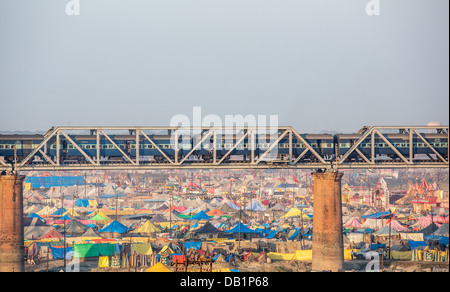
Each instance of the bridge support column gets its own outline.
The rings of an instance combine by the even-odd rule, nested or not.
[[[343,175],[342,173],[313,173],[314,183],[313,225],[312,263],[312,271],[331,271],[336,272],[343,269],[344,256],[343,253],[342,216],[341,179]]]
[[[23,217],[23,181],[26,176],[20,175],[0,175],[0,272],[24,272],[24,240]]]

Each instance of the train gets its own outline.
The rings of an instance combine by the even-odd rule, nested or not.
[[[217,135],[216,140],[216,162],[222,159],[227,163],[237,156],[239,162],[249,162],[252,154],[257,158],[265,154],[261,162],[284,163],[289,162],[290,158],[302,155],[303,162],[319,162],[318,155],[325,161],[332,161],[341,159],[361,137],[362,134],[299,134],[307,142],[317,155],[310,151],[304,143],[294,135],[290,139],[287,134],[281,139],[269,150],[275,139],[268,135],[259,135],[253,144],[248,136],[243,139],[243,135]],[[167,157],[173,161],[176,154],[175,147],[178,147],[179,160],[188,155],[187,159],[205,162],[212,162],[214,142],[213,138],[205,139],[199,147],[194,147],[201,141],[202,135],[183,135],[175,142],[171,134],[159,135],[148,135],[154,144],[140,134],[138,150],[135,135],[108,135],[112,142],[106,136],[100,136],[100,146],[99,153],[102,163],[122,162],[125,158],[124,154],[130,157],[135,157],[137,153],[149,162],[165,162]],[[19,161],[28,156],[43,141],[44,135],[0,135],[0,156],[6,162]],[[377,135],[374,140],[374,154],[378,157],[386,157],[392,160],[400,160],[398,153],[406,157],[410,155],[410,139],[409,134],[384,134],[389,143]],[[415,135],[413,142],[413,155],[424,155],[429,160],[438,160],[435,151],[445,159],[448,159],[448,135],[444,133],[426,133],[422,134],[427,143]],[[60,136],[60,163],[74,163],[85,160],[84,155],[64,136]],[[97,157],[97,135],[70,135],[70,137],[85,154],[93,158]],[[358,152],[367,157],[371,157],[372,153],[371,137],[369,136],[346,158],[352,162],[361,162],[365,160]],[[42,160],[44,155],[56,159],[57,148],[56,137],[52,137],[40,151],[36,152],[35,156]],[[292,148],[288,147],[292,138]],[[28,161],[33,164],[36,159]],[[242,140],[236,147],[234,144]],[[428,145],[433,146],[434,152]],[[391,144],[396,150],[392,149]]]

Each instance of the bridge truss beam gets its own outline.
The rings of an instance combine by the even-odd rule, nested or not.
[[[52,127],[43,137],[42,141],[25,157],[15,157],[12,163],[0,156],[0,171],[60,170],[105,170],[109,169],[124,170],[166,169],[183,168],[214,169],[321,169],[327,170],[381,168],[448,168],[449,149],[448,145],[449,131],[448,126],[371,126],[362,128],[358,133],[358,139],[353,140],[350,148],[344,153],[336,153],[331,157],[325,157],[305,134],[301,134],[291,127],[266,128],[248,127],[192,127],[188,128],[170,127]],[[427,132],[438,133],[447,140],[447,152],[444,156],[424,136]],[[410,151],[401,150],[392,143],[387,136],[390,130],[403,135]],[[113,135],[124,131],[134,146],[133,150],[121,147]],[[412,141],[420,141],[433,157],[427,154],[430,159],[420,160],[415,158],[415,154],[419,154]],[[79,132],[89,132],[93,140],[92,147],[95,151],[87,151],[76,137],[85,135]],[[141,145],[148,141],[156,152],[157,160],[142,156]],[[114,161],[102,157],[102,148],[107,143],[110,150],[116,150],[121,155]],[[383,141],[393,153],[389,158],[380,158],[379,151],[376,141]],[[248,155],[240,159],[230,160],[231,155],[245,142]],[[159,134],[169,137],[171,142],[169,149],[163,149],[156,139]],[[79,154],[76,161],[64,160],[68,145]],[[184,152],[180,145],[184,138],[193,142],[191,148]],[[195,157],[196,152],[202,150],[204,154],[206,148],[208,152],[207,159]],[[258,148],[257,139],[267,141],[265,149]],[[224,143],[224,134],[227,139],[228,148],[224,150],[218,146]],[[284,139],[286,147],[280,152],[279,142]],[[370,153],[363,149],[363,144],[370,144]],[[62,138],[66,144],[65,148],[60,146]],[[295,145],[302,144],[301,152]]]

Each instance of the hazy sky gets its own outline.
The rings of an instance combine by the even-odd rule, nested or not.
[[[0,130],[46,130],[52,126],[168,126],[173,115],[182,114],[192,117],[192,107],[201,106],[203,115],[279,115],[279,125],[290,125],[303,132],[316,132],[327,129],[342,132],[355,132],[363,125],[422,125],[435,121],[449,125],[449,0],[380,0],[380,16],[367,16],[365,8],[369,0],[80,0],[80,16],[67,16],[65,8],[69,0],[0,0]]]

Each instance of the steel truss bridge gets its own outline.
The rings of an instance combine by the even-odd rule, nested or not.
[[[0,170],[8,173],[21,171],[54,170],[125,170],[170,169],[316,169],[331,171],[342,169],[413,168],[449,168],[449,126],[366,126],[353,134],[301,134],[291,127],[264,128],[266,132],[257,127],[191,127],[187,128],[173,127],[53,127],[43,135],[8,135],[9,139],[13,139],[14,155],[8,154],[0,147]],[[267,143],[268,131],[272,131],[271,138]],[[0,144],[4,142],[5,135],[0,135]],[[226,136],[226,131],[233,131],[232,135]],[[153,155],[146,155],[149,148]],[[107,154],[115,152],[115,158]]]

